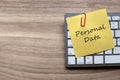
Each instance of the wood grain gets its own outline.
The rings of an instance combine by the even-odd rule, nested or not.
[[[106,9],[110,12],[119,12],[120,10],[120,1],[118,0],[1,0],[0,3],[0,80],[114,80],[120,80],[120,69],[113,68],[103,69],[81,69],[69,70],[65,68],[64,63],[65,65],[64,56],[65,52],[64,47],[64,15],[65,13],[74,12],[87,12],[103,8],[108,8]]]

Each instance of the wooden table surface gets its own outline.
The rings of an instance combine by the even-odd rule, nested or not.
[[[105,8],[110,12],[120,12],[120,0],[1,0],[0,3],[0,80],[120,80],[120,69],[112,68],[87,69],[81,69],[69,70],[65,68],[65,62],[64,58],[65,54],[64,43],[64,15],[65,13],[78,12],[86,12],[93,11],[98,9]]]

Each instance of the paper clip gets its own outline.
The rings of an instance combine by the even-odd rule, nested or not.
[[[82,19],[83,20],[81,16],[81,19],[80,26],[83,27],[85,26],[86,22],[86,13],[82,13],[84,14],[84,24],[81,23],[83,23]]]

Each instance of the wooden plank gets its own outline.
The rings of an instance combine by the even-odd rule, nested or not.
[[[89,79],[94,80],[98,79],[103,80],[119,80],[120,78],[119,73],[120,75],[120,69],[110,69],[112,68],[106,69],[79,69],[71,70],[65,69],[64,52],[65,52],[64,47],[64,15],[65,13],[74,12],[86,12],[95,10],[103,8],[108,8],[106,9],[110,12],[115,12],[120,11],[120,1],[118,0],[66,0],[1,0],[0,3],[0,80],[57,80],[91,80]]]

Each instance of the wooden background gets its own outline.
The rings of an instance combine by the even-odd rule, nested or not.
[[[65,13],[78,12],[86,12],[93,11],[98,9],[105,8],[110,12],[120,12],[120,0],[0,0],[0,80],[120,80],[120,69],[113,68],[105,69],[80,69],[70,70],[66,69],[64,65],[65,63],[64,56],[65,52],[64,47],[64,16]]]

